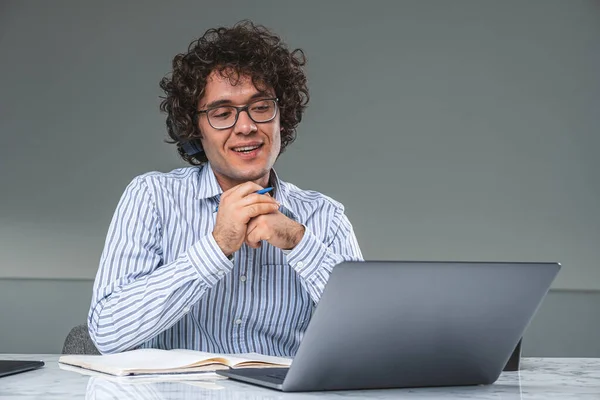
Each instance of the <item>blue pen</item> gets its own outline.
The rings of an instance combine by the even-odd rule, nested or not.
[[[262,189],[255,192],[253,193],[260,194],[265,194],[273,190],[273,187],[269,187]],[[218,210],[218,204],[214,211],[215,212],[219,211]]]

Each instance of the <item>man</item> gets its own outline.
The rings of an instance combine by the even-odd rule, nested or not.
[[[363,260],[358,243],[341,204],[320,193],[302,190],[279,179],[273,169],[275,161],[288,144],[292,142],[308,100],[302,50],[290,52],[278,38],[263,27],[244,22],[233,27],[208,30],[203,37],[192,43],[187,52],[174,57],[172,74],[160,82],[166,94],[160,108],[167,113],[167,129],[182,158],[193,166],[164,173],[152,172],[136,177],[126,188],[111,222],[95,283],[88,321],[90,335],[101,353],[114,353],[141,347],[164,348],[183,348],[222,353],[257,352],[270,355],[293,356],[334,266],[345,260]],[[254,193],[268,186],[274,190],[267,194]]]

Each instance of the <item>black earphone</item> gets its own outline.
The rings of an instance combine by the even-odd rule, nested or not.
[[[186,141],[180,141],[180,146],[188,156],[193,157],[199,154],[204,152],[201,146],[197,144],[196,140],[190,140]],[[166,123],[168,129],[177,137],[179,137],[179,133],[177,127],[170,118],[167,118]]]
[[[198,154],[203,153],[203,149],[200,147],[198,145],[195,141],[188,141],[186,142],[181,142],[180,144],[183,149],[188,155],[188,156],[193,157]]]

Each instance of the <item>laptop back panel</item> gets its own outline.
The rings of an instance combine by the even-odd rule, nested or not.
[[[496,380],[521,337],[560,268],[556,263],[383,262],[345,262],[335,268],[304,337],[282,387],[286,391],[331,390],[489,384]]]

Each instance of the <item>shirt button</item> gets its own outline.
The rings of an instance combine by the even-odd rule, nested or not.
[[[216,273],[220,276],[224,276],[225,272],[221,270],[220,270]]]
[[[296,264],[296,267],[301,268],[304,266],[304,263],[300,261],[301,262],[297,262]]]
[[[235,322],[236,325],[239,325],[243,322],[242,321],[241,319],[237,319]]]
[[[240,275],[240,280],[241,282],[245,282],[247,280],[246,276],[242,275],[241,277]]]

